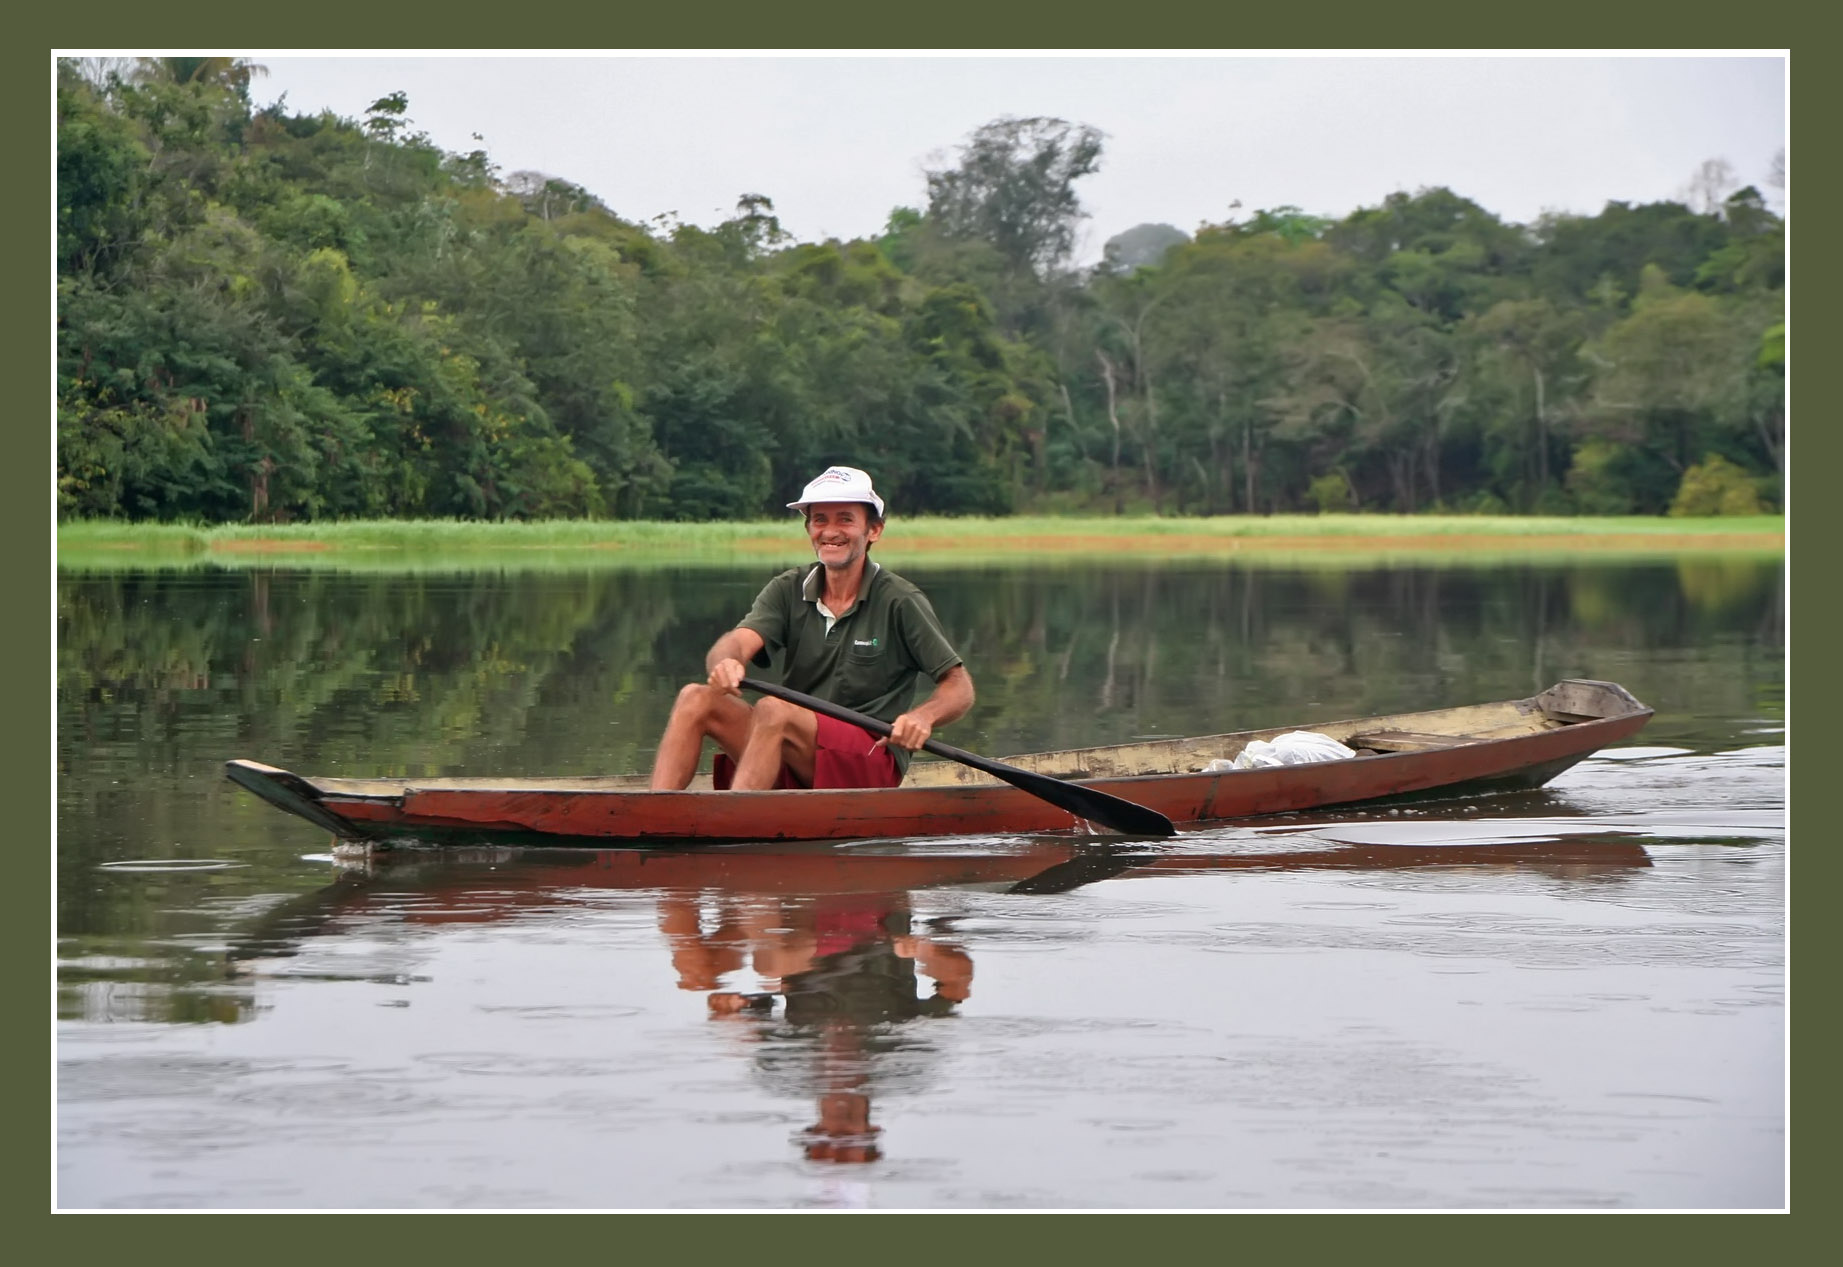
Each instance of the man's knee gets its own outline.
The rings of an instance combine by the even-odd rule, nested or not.
[[[701,683],[691,683],[682,687],[676,698],[669,725],[714,738],[727,749],[739,750],[752,722],[753,711],[747,702],[719,688]]]
[[[702,683],[689,683],[682,687],[677,696],[674,709],[676,713],[698,716],[706,716],[710,714],[717,701],[723,698],[723,693],[708,684]]]
[[[757,731],[787,731],[794,728],[799,714],[804,711],[797,706],[774,697],[764,697],[753,706],[752,713],[752,728]]]

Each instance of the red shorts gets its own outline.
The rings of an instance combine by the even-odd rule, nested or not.
[[[901,782],[902,774],[887,746],[875,747],[877,737],[854,725],[823,715],[816,715],[817,727],[813,788],[872,788],[895,787]],[[726,753],[718,752],[713,760],[713,785],[718,790],[729,789],[734,776],[735,763]],[[778,790],[804,787],[784,765],[774,785]]]

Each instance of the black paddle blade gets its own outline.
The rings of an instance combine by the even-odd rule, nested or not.
[[[1110,845],[1100,845],[1091,852],[1085,852],[1011,885],[1005,892],[1020,895],[1050,895],[1064,893],[1089,884],[1116,877],[1157,854],[1143,852],[1126,854],[1115,853]]]
[[[931,740],[924,746],[929,750],[990,774],[1090,822],[1127,835],[1169,837],[1177,833],[1168,817],[1153,809],[1082,785],[1066,782],[954,749]]]
[[[1166,837],[1177,834],[1169,818],[1155,810],[1094,789],[1021,769],[929,739],[923,749],[998,778],[1084,820],[1127,835]],[[859,727],[886,738],[892,731],[888,723],[833,703],[779,685],[744,677],[740,683],[743,687],[787,701]]]

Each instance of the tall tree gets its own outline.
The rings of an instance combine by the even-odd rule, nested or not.
[[[1086,214],[1074,189],[1075,182],[1099,169],[1104,134],[1094,127],[1047,117],[1018,118],[1006,116],[980,127],[961,148],[956,166],[927,171],[928,213],[948,237],[981,239],[991,243],[1011,267],[1043,276],[1066,260],[1073,248],[1076,225]]]
[[[1534,509],[1545,491],[1552,488],[1556,472],[1551,470],[1558,435],[1574,412],[1578,395],[1590,376],[1579,358],[1585,334],[1583,319],[1575,309],[1560,309],[1548,298],[1504,300],[1463,323],[1461,333],[1473,355],[1467,389],[1492,405],[1485,425],[1501,455],[1516,462],[1515,484],[1509,501],[1519,509]]]
[[[144,82],[159,81],[180,84],[210,84],[228,88],[247,102],[251,79],[268,75],[267,67],[243,58],[219,56],[165,56],[136,58],[132,75]]]
[[[955,165],[926,171],[928,201],[922,245],[934,244],[918,264],[937,282],[967,281],[979,286],[992,302],[1000,324],[1010,333],[1042,334],[1049,324],[1050,283],[1071,257],[1079,223],[1087,217],[1074,185],[1099,168],[1104,136],[1097,128],[1048,117],[1015,118],[1007,115],[977,129],[960,149]]]
[[[1748,378],[1758,358],[1758,334],[1748,337],[1744,316],[1710,296],[1680,290],[1666,281],[1660,268],[1646,271],[1632,314],[1607,331],[1592,349],[1605,368],[1598,377],[1588,421],[1591,433],[1638,449],[1653,461],[1659,473],[1641,501],[1642,510],[1661,514],[1675,490],[1675,480],[1709,452],[1753,431],[1745,413]]]

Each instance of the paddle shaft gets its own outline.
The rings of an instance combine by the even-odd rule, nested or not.
[[[1174,836],[1176,829],[1166,816],[1149,808],[1097,790],[1025,770],[930,739],[922,745],[925,750],[993,776],[1081,818],[1131,836]],[[888,738],[893,728],[886,722],[802,692],[745,676],[740,683],[743,687],[778,698]]]

